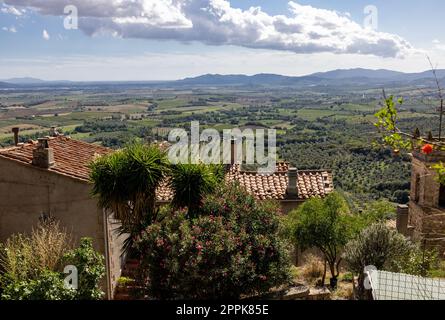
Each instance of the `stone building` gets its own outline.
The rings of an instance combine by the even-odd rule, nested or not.
[[[89,169],[88,165],[95,156],[104,155],[112,150],[103,147],[75,140],[62,136],[49,137],[19,145],[17,137],[19,131],[15,129],[16,141],[16,146],[0,150],[0,241],[4,241],[14,233],[28,233],[38,224],[40,217],[49,216],[55,218],[73,237],[76,243],[83,237],[93,238],[94,248],[105,256],[106,270],[106,278],[103,284],[103,289],[106,293],[107,298],[112,298],[115,286],[121,271],[121,254],[122,240],[115,231],[116,223],[98,205],[96,199],[91,197],[91,185],[89,181]]]
[[[445,162],[445,152],[441,151],[435,151],[428,155],[421,153],[419,149],[412,152],[412,169],[410,199],[409,204],[398,208],[397,227],[400,232],[412,238],[413,240],[420,241],[428,248],[437,248],[440,254],[444,257],[445,249],[445,187],[437,182],[437,172],[431,167],[441,162]]]
[[[116,231],[118,223],[111,218],[109,214],[99,207],[96,199],[91,196],[92,185],[89,181],[90,170],[89,165],[93,158],[113,152],[110,149],[76,140],[58,134],[53,129],[52,136],[25,143],[18,143],[18,130],[14,129],[16,146],[0,149],[0,241],[4,241],[14,233],[29,233],[38,223],[41,216],[51,216],[70,232],[77,243],[83,237],[93,238],[95,248],[105,256],[106,264],[106,278],[103,285],[107,297],[112,298],[124,264],[121,255],[123,236],[119,237]],[[226,181],[237,181],[250,193],[260,200],[274,199],[279,201],[283,212],[287,213],[311,197],[323,197],[333,191],[333,181],[331,172],[324,170],[299,171],[294,168],[290,168],[288,163],[277,163],[277,171],[270,176],[242,170],[240,165],[233,164],[228,167],[226,173]],[[169,203],[174,195],[165,180],[155,194],[159,205]]]

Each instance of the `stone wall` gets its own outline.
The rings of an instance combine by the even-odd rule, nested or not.
[[[445,208],[441,208],[439,203],[440,193],[440,185],[436,179],[436,173],[432,166],[436,163],[445,159],[445,153],[441,152],[436,152],[431,155],[424,155],[418,152],[414,152],[412,161],[411,191],[410,195],[408,225],[405,229],[402,222],[398,226],[399,231],[410,236],[416,241],[420,241],[428,247],[438,249],[443,258],[445,258]]]

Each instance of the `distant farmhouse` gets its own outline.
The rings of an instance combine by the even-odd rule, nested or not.
[[[88,165],[96,157],[110,153],[110,149],[76,140],[60,135],[53,128],[51,136],[26,143],[18,143],[18,129],[14,128],[16,146],[0,150],[0,241],[4,241],[14,233],[30,232],[42,216],[52,216],[71,232],[76,241],[83,237],[91,237],[94,241],[95,248],[106,257],[107,276],[104,286],[108,298],[112,298],[124,263],[121,258],[121,252],[123,240],[115,231],[117,224],[106,211],[98,207],[97,200],[91,196],[92,185],[89,180],[90,169]],[[259,200],[274,199],[279,201],[284,213],[289,212],[310,197],[323,197],[333,191],[332,172],[322,170],[314,171],[299,171],[285,163],[278,163],[276,172],[271,175],[262,175],[255,172],[243,171],[240,165],[228,165],[226,173],[226,181],[237,181]],[[165,181],[157,191],[157,198],[160,205],[170,202],[173,196],[171,189]]]

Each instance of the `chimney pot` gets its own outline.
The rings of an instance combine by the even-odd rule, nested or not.
[[[298,172],[297,168],[293,167],[290,167],[288,171],[288,182],[287,193],[287,197],[290,198],[294,199],[298,197],[298,187],[297,182],[298,176]]]
[[[60,135],[60,133],[58,131],[56,126],[52,126],[50,129],[50,137],[56,137]]]
[[[19,127],[15,127],[11,129],[13,130],[12,131],[14,134],[14,144],[17,146],[19,142],[19,131],[20,131]]]

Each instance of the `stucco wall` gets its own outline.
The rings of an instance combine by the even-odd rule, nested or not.
[[[108,266],[110,274],[110,288],[111,296],[114,296],[115,291],[117,284],[117,282],[122,273],[122,268],[124,264],[124,256],[122,256],[122,250],[124,241],[128,235],[119,235],[118,229],[120,225],[119,221],[115,220],[109,215],[107,215],[108,222],[106,228],[107,228],[107,232],[109,248],[108,254],[109,256],[109,266]]]
[[[282,200],[281,199],[280,204],[283,214],[287,214],[292,211],[294,210],[304,202],[299,200],[298,201],[288,200]]]
[[[91,186],[84,182],[75,180],[62,175],[38,169],[12,161],[0,158],[0,241],[4,241],[11,235],[15,233],[29,233],[37,224],[42,213],[49,214],[60,222],[61,226],[71,233],[76,244],[83,237],[89,237],[93,239],[95,249],[104,255],[109,255],[109,260],[113,264],[110,278],[117,280],[120,273],[119,259],[121,242],[117,236],[112,234],[108,236],[111,241],[107,252],[105,243],[106,229],[103,210],[98,208],[96,200],[91,197]],[[108,292],[106,282],[104,278],[104,291]]]

